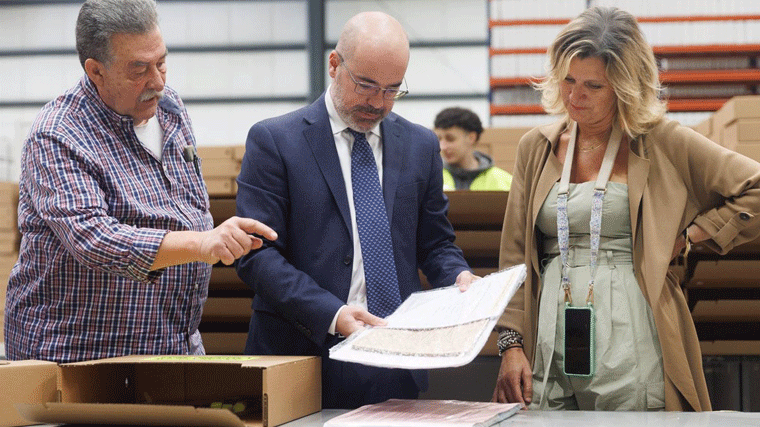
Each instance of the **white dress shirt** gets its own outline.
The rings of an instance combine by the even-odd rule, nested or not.
[[[367,309],[367,296],[362,254],[358,232],[353,196],[351,174],[351,153],[354,139],[348,130],[348,125],[339,117],[330,93],[331,93],[329,86],[325,95],[325,102],[346,188],[352,226],[353,242],[353,258],[352,273],[347,305],[355,305]],[[380,184],[382,189],[383,163],[382,140],[380,130],[379,122],[366,136],[373,153],[378,169]],[[335,314],[328,333],[335,334],[336,322],[343,307]]]

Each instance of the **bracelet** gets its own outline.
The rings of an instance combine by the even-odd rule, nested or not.
[[[685,241],[685,246],[683,256],[684,259],[686,259],[688,255],[691,250],[692,243],[690,239],[688,231],[688,227],[684,229],[683,234]]]
[[[523,338],[517,331],[510,329],[505,329],[499,333],[497,344],[499,351],[499,356],[502,356],[505,351],[511,348],[519,347],[522,348],[523,346]]]

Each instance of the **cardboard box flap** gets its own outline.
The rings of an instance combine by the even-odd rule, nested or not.
[[[125,417],[134,412],[123,405],[154,408],[135,414],[140,418],[128,418],[128,424],[167,425],[152,414],[156,411],[163,414],[169,408],[182,407],[182,412],[173,408],[167,418],[169,425],[189,425],[186,416],[194,416],[196,409],[213,409],[215,405],[241,403],[245,405],[246,411],[233,414],[227,409],[216,410],[206,415],[212,418],[221,411],[241,420],[239,425],[254,426],[275,426],[321,410],[321,380],[320,359],[316,357],[290,356],[156,356],[135,355],[122,357],[63,364],[59,368],[60,403],[77,405],[86,404],[100,405],[98,411],[128,412]],[[52,413],[44,407],[48,418],[59,415],[76,417],[85,407],[73,410],[64,406]],[[74,419],[77,423],[96,423],[100,421],[88,418],[90,413]],[[68,418],[56,418],[54,423],[70,423]]]
[[[293,356],[266,356],[244,355],[204,355],[200,356],[186,355],[172,355],[158,356],[133,355],[63,364],[62,367],[70,367],[94,365],[119,364],[230,364],[243,367],[247,367],[266,368],[283,364],[288,364],[316,358],[317,357]]]
[[[18,412],[15,405],[21,403],[29,404],[40,403],[57,400],[57,390],[58,366],[54,362],[30,361],[0,361],[0,426],[13,426],[30,424],[30,421],[22,417]]]
[[[0,390],[13,390],[13,394],[0,392],[0,427],[37,423],[60,424],[104,424],[262,427],[275,426],[321,410],[321,379],[320,358],[295,356],[158,356],[136,355],[123,357],[63,364],[29,361],[0,363]]]
[[[294,361],[290,363],[283,363],[265,369],[263,373],[263,394],[264,402],[263,421],[264,425],[276,426],[289,421],[294,418],[299,418],[321,410],[321,387],[310,387],[310,384],[321,384],[321,359],[315,358],[308,360]]]
[[[28,420],[39,423],[56,424],[99,424],[168,426],[179,425],[196,427],[207,426],[232,427],[244,427],[243,422],[229,410],[223,409],[197,408],[190,406],[123,404],[71,403],[43,403],[41,404],[21,404],[17,405],[19,412]]]

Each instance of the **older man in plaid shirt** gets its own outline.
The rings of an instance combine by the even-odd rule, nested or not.
[[[155,0],[89,0],[82,6],[76,28],[77,49],[86,74],[75,87],[43,108],[23,145],[18,224],[23,235],[18,262],[12,271],[8,288],[5,325],[6,349],[8,359],[40,359],[66,362],[132,354],[204,354],[198,327],[207,295],[211,264],[221,261],[228,264],[263,243],[255,234],[276,240],[276,232],[254,219],[232,218],[214,229],[205,187],[195,155],[195,141],[187,113],[178,95],[165,85],[167,52],[157,22]]]

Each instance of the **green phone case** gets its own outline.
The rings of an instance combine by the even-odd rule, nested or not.
[[[564,363],[567,359],[565,358],[563,362],[563,371],[568,376],[578,378],[590,378],[594,376],[595,372],[595,311],[592,304],[588,304],[587,306],[577,307],[573,307],[566,303],[565,310],[590,310],[589,340],[590,356],[589,361],[590,365],[588,374],[570,373],[568,372]],[[565,326],[565,334],[567,330],[567,323]],[[565,336],[565,343],[568,338]]]

